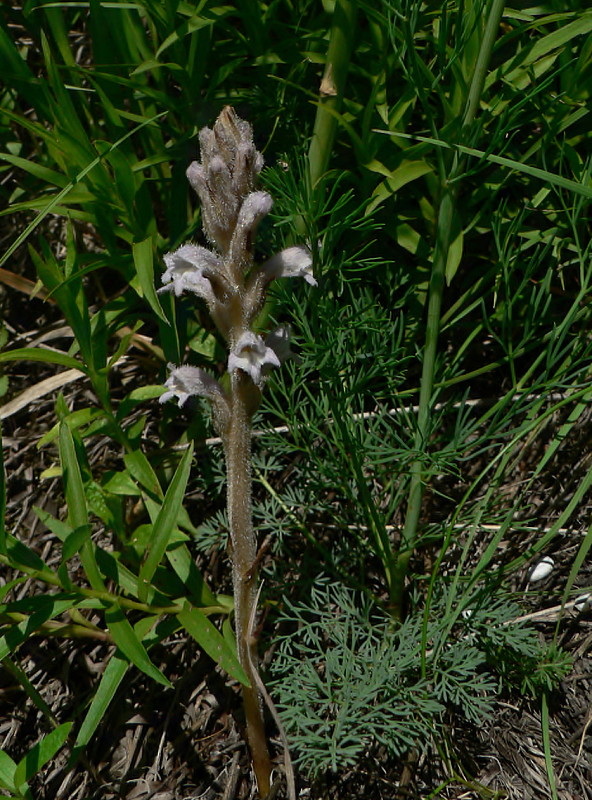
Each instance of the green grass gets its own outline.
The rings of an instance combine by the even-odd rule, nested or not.
[[[536,555],[553,551],[560,530],[578,520],[592,479],[592,468],[578,472],[568,500],[544,521],[530,504],[534,485],[562,458],[589,405],[591,368],[590,87],[592,83],[592,15],[583,2],[512,8],[484,0],[446,4],[405,0],[313,2],[103,1],[0,6],[0,213],[5,231],[0,266],[42,283],[74,337],[66,350],[22,346],[15,331],[0,352],[10,382],[11,361],[80,369],[90,381],[93,398],[73,410],[59,397],[54,427],[40,444],[58,454],[68,516],[39,515],[51,532],[58,558],[45,563],[20,531],[1,530],[0,557],[18,583],[30,575],[42,588],[31,606],[16,602],[4,586],[2,652],[11,673],[44,715],[48,711],[18,664],[18,648],[34,630],[67,636],[102,636],[119,647],[74,723],[75,757],[87,747],[131,665],[166,686],[150,650],[181,629],[238,680],[243,679],[228,630],[232,610],[224,582],[212,589],[194,564],[195,553],[225,547],[222,479],[215,443],[190,469],[190,445],[212,435],[204,407],[185,419],[156,402],[167,364],[188,361],[216,372],[226,356],[201,306],[157,294],[163,253],[200,236],[199,216],[183,172],[198,155],[197,134],[228,103],[251,123],[267,164],[261,179],[274,198],[273,223],[261,226],[257,253],[263,260],[286,243],[308,241],[319,286],[310,292],[293,282],[275,289],[260,319],[291,323],[298,357],[271,378],[255,425],[265,432],[255,449],[256,519],[261,542],[268,534],[271,556],[263,562],[266,607],[304,608],[311,587],[307,576],[325,573],[335,604],[368,603],[366,617],[344,616],[364,640],[366,662],[337,658],[335,641],[316,632],[308,643],[296,634],[291,615],[269,616],[263,640],[282,634],[282,658],[274,668],[275,689],[300,760],[312,775],[339,767],[339,735],[322,735],[333,711],[320,702],[311,720],[292,674],[304,650],[308,681],[332,664],[342,690],[385,652],[416,659],[387,695],[420,698],[422,730],[393,726],[385,735],[394,757],[442,730],[445,707],[476,720],[479,690],[457,702],[448,684],[439,697],[421,689],[447,676],[446,654],[462,646],[464,611],[499,601],[496,647],[503,647],[504,612],[522,600],[510,591]],[[522,695],[531,690],[543,702],[546,763],[552,777],[547,695],[565,669],[560,652],[550,658],[549,681],[527,687],[514,665],[497,666],[492,643],[475,652],[472,674]],[[378,710],[387,697],[372,683],[371,715],[344,703],[343,730],[362,730],[365,746],[382,741]],[[25,796],[32,771],[7,757],[0,765],[0,784],[13,796]],[[582,541],[562,593],[563,604],[572,596],[592,539]],[[110,439],[114,462],[105,470],[88,456],[98,436]],[[51,759],[70,732],[61,718],[47,747]],[[134,365],[134,382],[122,385],[116,377],[123,358]],[[139,501],[147,514],[140,524],[130,520],[126,507]],[[355,764],[362,751],[343,739],[343,757]],[[532,668],[543,671],[549,652],[532,650]],[[79,556],[87,579],[77,583],[69,574]],[[109,531],[113,550],[96,542],[98,529]],[[310,615],[323,616],[311,600]],[[66,609],[69,622],[54,619]],[[91,624],[89,609],[103,621]]]

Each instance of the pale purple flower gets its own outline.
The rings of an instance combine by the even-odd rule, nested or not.
[[[207,249],[191,244],[185,244],[175,251],[163,255],[166,269],[162,276],[162,281],[164,285],[158,292],[173,291],[177,297],[185,291],[190,291],[203,298],[209,303],[214,303],[216,299],[211,282],[205,273],[209,271],[215,273],[220,271],[220,262],[217,256]]]
[[[168,390],[160,396],[159,402],[163,403],[176,397],[179,407],[183,406],[191,396],[202,396],[212,401],[224,400],[224,393],[218,382],[201,368],[190,366],[176,366],[169,363],[170,374],[164,385]]]
[[[239,369],[249,374],[254,384],[261,385],[266,369],[280,366],[280,359],[272,347],[268,346],[260,336],[250,331],[245,331],[231,349],[228,361],[228,372]]]
[[[310,251],[305,246],[292,246],[282,251],[271,258],[262,266],[262,270],[268,280],[283,277],[302,277],[311,285],[316,286],[317,282],[314,277],[312,269],[313,264]]]
[[[257,177],[263,166],[263,157],[255,148],[251,125],[239,118],[231,107],[224,107],[212,129],[205,127],[199,132],[201,162],[192,162],[187,171],[187,178],[201,200],[203,229],[209,240],[215,243],[221,252],[226,255],[244,200],[253,190]]]

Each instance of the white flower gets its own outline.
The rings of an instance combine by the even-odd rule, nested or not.
[[[159,402],[163,403],[176,397],[181,408],[191,396],[203,396],[213,401],[224,400],[224,392],[216,380],[202,369],[190,366],[183,366],[177,367],[169,363],[170,374],[164,385],[168,390],[160,396]]]
[[[316,286],[317,282],[314,277],[312,270],[312,259],[310,251],[305,246],[293,246],[282,251],[271,258],[261,267],[268,280],[283,277],[302,277],[310,284]]]
[[[228,372],[239,369],[249,374],[255,384],[261,385],[263,376],[268,367],[280,367],[280,361],[275,351],[265,343],[261,337],[251,331],[245,331],[232,348],[228,360]]]
[[[204,299],[209,303],[214,303],[216,299],[211,282],[205,273],[208,269],[213,272],[220,271],[220,262],[216,255],[207,249],[190,244],[185,244],[173,252],[164,255],[164,261],[167,268],[163,274],[162,281],[164,285],[159,291],[174,291],[175,295],[179,296],[185,291],[191,291]]]
[[[244,264],[252,258],[251,253],[256,231],[260,222],[269,212],[273,205],[273,198],[265,191],[256,191],[248,194],[244,200],[238,214],[236,226],[232,235],[228,256],[231,261],[237,264]]]

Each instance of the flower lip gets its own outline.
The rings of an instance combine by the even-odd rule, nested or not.
[[[166,269],[162,276],[163,287],[158,292],[173,291],[177,297],[185,291],[191,291],[204,299],[209,303],[213,303],[216,299],[211,282],[206,272],[219,274],[221,268],[220,261],[216,255],[207,249],[191,244],[185,244],[175,251],[165,254],[164,259]]]
[[[160,404],[176,397],[181,408],[191,396],[202,396],[212,400],[224,397],[224,393],[218,382],[201,368],[185,365],[179,367],[169,363],[169,376],[164,385],[167,390],[159,398]]]
[[[269,367],[279,367],[281,362],[278,356],[272,347],[268,346],[260,336],[250,331],[244,331],[231,350],[228,360],[228,372],[239,369],[248,374],[256,385],[261,385],[266,371]]]
[[[311,253],[305,246],[292,246],[275,255],[271,258],[262,266],[262,270],[268,281],[278,278],[285,277],[303,277],[310,285],[317,286],[317,282],[314,277],[312,269],[313,265]]]

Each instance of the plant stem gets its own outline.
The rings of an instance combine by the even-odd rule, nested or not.
[[[327,170],[334,141],[339,113],[341,106],[353,45],[357,13],[357,0],[336,0],[331,27],[330,39],[323,77],[321,83],[315,123],[308,156],[312,189]]]
[[[265,798],[270,789],[271,763],[266,740],[261,702],[254,673],[257,668],[256,644],[250,633],[250,621],[253,608],[257,601],[257,543],[252,521],[251,432],[253,386],[249,383],[249,378],[240,370],[235,370],[231,375],[231,408],[229,428],[225,437],[225,447],[227,474],[227,503],[230,533],[230,553],[232,562],[237,646],[239,660],[249,680],[250,686],[242,688],[247,730],[247,736],[260,795]]]
[[[446,267],[451,240],[452,223],[455,212],[455,199],[457,188],[457,179],[463,171],[463,160],[455,153],[448,177],[444,178],[436,228],[436,238],[430,284],[417,425],[414,443],[415,453],[426,452],[430,428],[431,406]],[[407,510],[391,590],[392,614],[398,619],[402,618],[404,584],[411,556],[416,544],[426,472],[422,457],[416,457],[411,466]],[[477,112],[487,71],[504,6],[503,0],[492,0],[490,10],[466,100],[461,131],[461,140],[472,123]]]

